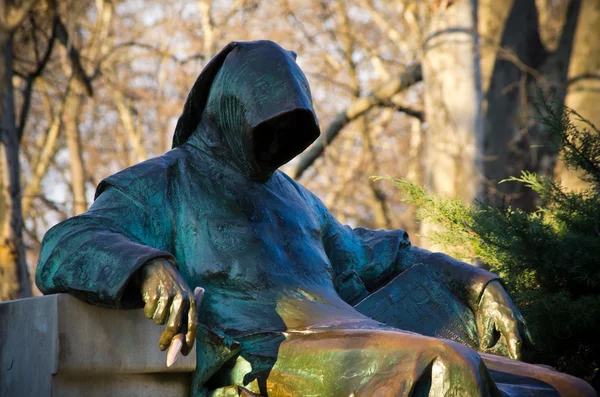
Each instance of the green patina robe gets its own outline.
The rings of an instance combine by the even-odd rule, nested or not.
[[[35,282],[43,293],[68,292],[94,304],[117,308],[142,307],[141,297],[131,281],[140,268],[150,260],[163,257],[172,260],[191,289],[201,285],[207,292],[199,313],[204,329],[241,342],[249,356],[263,350],[284,331],[316,327],[385,327],[354,310],[352,305],[415,263],[415,252],[403,230],[372,230],[341,225],[314,195],[277,169],[307,147],[318,136],[318,127],[312,106],[307,82],[294,60],[296,56],[269,42],[252,43],[233,43],[217,56],[198,79],[177,128],[174,149],[161,156],[136,165],[105,179],[98,187],[95,201],[87,212],[60,223],[48,232],[43,241]],[[451,290],[467,304],[476,302],[484,287],[495,275],[459,262],[444,260],[436,268]],[[203,383],[222,363],[211,364],[199,355],[197,382]],[[253,365],[258,373],[265,364],[258,356]],[[288,67],[268,67],[271,61]]]

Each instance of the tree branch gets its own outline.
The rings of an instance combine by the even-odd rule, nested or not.
[[[25,129],[28,114],[30,109],[32,92],[35,81],[41,74],[45,68],[49,60],[53,50],[56,37],[58,22],[58,18],[56,16],[53,22],[52,32],[45,52],[33,72],[24,77],[26,81],[23,96],[23,102],[20,114],[18,128],[18,137],[20,143]]]
[[[87,75],[81,61],[81,57],[80,53],[70,42],[68,32],[65,26],[61,20],[57,17],[56,26],[56,37],[67,50],[72,67],[72,74],[84,87],[88,96],[93,96],[93,90],[91,80]]]
[[[203,48],[205,54],[206,62],[213,56],[215,49],[215,38],[214,25],[211,14],[212,2],[211,0],[198,0],[198,6],[202,22],[203,40],[204,47]]]
[[[0,10],[3,15],[0,16],[0,30],[9,31],[14,31],[21,23],[26,16],[29,11],[33,6],[37,0],[25,0],[19,5],[15,5],[8,2],[4,2],[2,9]]]
[[[333,141],[344,127],[352,121],[364,114],[369,110],[382,104],[390,100],[395,95],[411,86],[417,82],[422,80],[421,65],[416,65],[403,73],[400,77],[391,80],[381,86],[368,96],[359,98],[352,103],[347,109],[337,114],[323,133],[307,151],[300,156],[298,165],[295,170],[293,177],[298,180],[302,175],[323,153],[326,145]],[[399,108],[395,104],[394,107]]]
[[[162,57],[166,57],[175,62],[181,65],[184,65],[189,62],[197,60],[206,59],[206,55],[203,53],[197,53],[190,55],[185,58],[179,58],[172,53],[161,49],[157,46],[145,43],[140,43],[133,41],[128,41],[116,45],[99,60],[98,65],[100,65],[103,63],[118,51],[122,49],[126,49],[130,47],[135,47],[147,50],[153,53]]]
[[[414,117],[424,123],[424,113],[423,111],[399,105],[390,100],[386,100],[381,102],[377,105],[380,106],[390,108],[400,112],[404,113],[409,116]]]

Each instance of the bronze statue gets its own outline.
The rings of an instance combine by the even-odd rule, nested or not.
[[[53,227],[44,238],[35,282],[44,293],[68,292],[91,303],[116,308],[144,307],[146,317],[166,326],[158,345],[165,351],[174,338],[182,342],[184,355],[189,352],[197,338],[198,361],[193,386],[193,396],[225,395],[227,391],[268,396],[495,396],[508,395],[561,396],[596,395],[585,382],[552,370],[474,351],[492,348],[499,332],[508,356],[517,360],[527,335],[523,319],[496,275],[446,256],[412,247],[404,230],[351,229],[338,223],[317,197],[277,169],[308,147],[320,134],[308,83],[295,61],[296,55],[269,41],[229,43],[203,70],[191,91],[177,125],[171,151],[106,178],[98,187],[95,202],[86,213]],[[433,303],[429,315],[412,314],[415,322],[402,322],[411,305],[398,304],[404,299]],[[202,307],[196,307],[191,291],[198,286],[206,290]],[[462,313],[465,325],[461,331],[451,331],[460,327],[448,313]],[[413,333],[410,329],[436,336],[454,335],[457,342]],[[406,324],[407,330],[396,329],[393,324]],[[387,324],[374,319],[385,317]],[[434,292],[438,298],[426,300]]]

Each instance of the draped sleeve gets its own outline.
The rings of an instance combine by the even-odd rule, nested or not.
[[[136,272],[146,263],[156,258],[166,258],[176,263],[171,251],[171,227],[165,197],[165,180],[164,169],[154,161],[138,166],[115,175],[102,182],[98,188],[95,201],[87,212],[60,223],[49,230],[43,238],[36,274],[36,285],[45,294],[67,292],[91,303],[107,307],[122,308],[142,307],[143,303],[139,291],[134,284]],[[149,183],[154,180],[163,182]]]
[[[385,284],[393,278],[415,264],[424,264],[442,280],[458,298],[474,309],[486,285],[491,281],[499,279],[497,275],[450,257],[442,253],[435,253],[412,246],[407,233],[402,229],[388,230],[375,230],[359,227],[354,228],[340,224],[317,197],[301,185],[295,184],[317,218],[321,226],[322,240],[327,255],[336,273],[336,288],[341,297],[349,303],[354,304]]]

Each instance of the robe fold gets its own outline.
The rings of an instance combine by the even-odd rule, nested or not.
[[[87,212],[67,220],[50,229],[43,240],[36,281],[43,293],[69,292],[91,303],[114,308],[142,307],[140,295],[128,290],[128,283],[143,264],[158,258],[168,258],[175,263],[191,289],[201,286],[207,290],[200,317],[206,325],[235,337],[266,331],[285,331],[292,322],[294,327],[305,327],[308,320],[315,322],[315,306],[323,311],[320,320],[361,317],[351,305],[415,263],[407,233],[402,230],[372,230],[341,225],[313,194],[278,170],[265,185],[252,182],[195,146],[193,140],[163,155],[129,168],[102,181],[98,188],[95,201]],[[486,283],[498,277],[488,272],[458,262],[439,265],[456,294],[478,296]],[[311,295],[321,296],[340,313],[333,315],[322,305],[315,305]],[[294,313],[282,318],[283,310],[291,310],[290,302],[308,303],[306,307],[296,307]],[[351,284],[345,283],[349,274],[357,275]],[[347,297],[349,304],[339,297],[340,290]]]
[[[382,330],[397,340],[393,357],[402,357],[404,367],[426,371],[434,357],[462,357],[465,366],[456,365],[456,372],[474,385],[471,390],[495,390],[478,355],[467,347],[451,348],[435,339],[412,335],[406,339],[424,341],[422,345],[406,346],[403,334],[358,312],[353,305],[416,263],[425,262],[451,292],[474,310],[486,285],[498,276],[444,256],[413,248],[404,230],[372,230],[341,225],[316,196],[277,169],[305,149],[320,134],[307,80],[295,62],[295,54],[267,41],[232,43],[212,59],[194,85],[176,129],[173,150],[108,177],[99,184],[94,202],[87,212],[67,220],[50,229],[43,239],[35,281],[43,293],[67,292],[93,304],[117,308],[142,308],[138,274],[143,265],[160,257],[172,261],[191,290],[200,285],[206,292],[199,314],[198,361],[193,390],[201,395],[204,385],[230,357],[244,358],[251,368],[238,384],[259,381],[261,393],[269,390],[268,375],[274,367],[280,373],[302,369],[289,360],[275,363],[280,346],[291,332],[302,349],[302,335],[335,330],[336,334],[364,332],[354,343],[380,338],[384,333],[370,337],[372,331]],[[358,367],[351,369],[362,375],[371,387],[380,387],[387,377]],[[388,379],[400,379],[407,387],[422,378],[420,372],[404,376],[399,371]],[[373,356],[364,363],[377,364],[377,354],[387,354],[386,349],[377,345],[372,348]],[[333,385],[337,378],[324,385],[340,392],[351,383]],[[338,369],[339,363],[322,359],[321,365]],[[481,375],[469,376],[472,366],[481,366]],[[345,340],[337,338],[332,347],[343,345]],[[215,346],[213,340],[223,341],[224,347]]]

